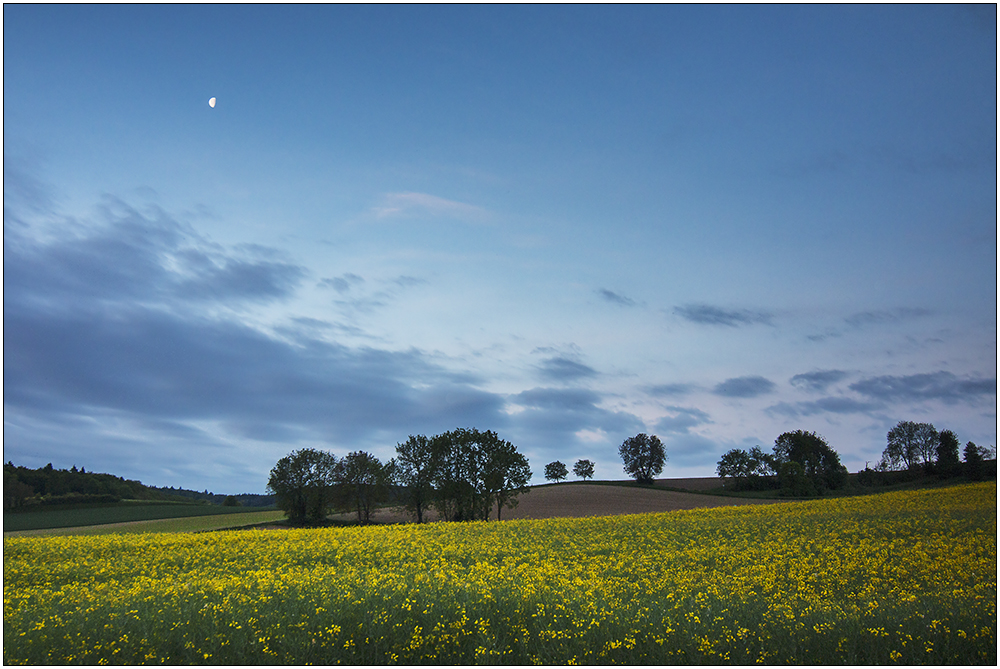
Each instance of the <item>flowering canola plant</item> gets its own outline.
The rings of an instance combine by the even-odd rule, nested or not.
[[[813,501],[598,518],[203,533],[4,538],[4,664],[421,664],[687,663],[996,664],[996,483]]]

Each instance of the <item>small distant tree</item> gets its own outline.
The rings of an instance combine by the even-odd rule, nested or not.
[[[574,464],[573,471],[574,475],[586,480],[589,478],[593,478],[595,469],[595,463],[587,459],[581,459]]]
[[[328,506],[332,500],[333,489],[336,479],[337,458],[329,453],[308,448],[295,451],[278,461],[271,472],[267,487],[269,492],[275,495],[278,507],[286,512],[289,522],[298,525],[308,521],[319,522],[325,520]]]
[[[656,435],[648,436],[644,432],[625,440],[619,448],[619,452],[624,464],[623,470],[642,484],[652,484],[655,477],[661,473],[666,459],[666,454],[663,445]]]
[[[566,465],[560,461],[555,461],[545,465],[545,478],[557,483],[562,480],[566,479],[568,475],[568,471]]]
[[[229,507],[237,507],[241,505],[239,500],[235,496],[231,495],[227,495],[223,501],[222,506]]]

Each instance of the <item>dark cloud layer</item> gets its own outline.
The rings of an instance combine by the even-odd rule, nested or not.
[[[147,431],[146,438],[185,431],[193,449],[213,440],[191,424],[209,421],[231,437],[289,445],[308,439],[349,443],[387,433],[443,430],[459,425],[484,425],[494,429],[507,423],[503,397],[476,389],[476,377],[443,369],[420,352],[351,348],[317,338],[315,334],[338,326],[313,319],[290,319],[278,339],[235,317],[231,309],[288,298],[307,272],[271,250],[255,247],[222,248],[158,210],[140,211],[110,199],[96,224],[77,223],[52,230],[40,240],[4,227],[4,404],[8,419],[19,413],[37,420],[58,421],[75,417],[122,416]]]
[[[119,201],[108,199],[102,208],[107,224],[98,227],[76,226],[45,242],[38,242],[5,226],[4,245],[4,272],[5,296],[17,301],[28,299],[49,303],[56,307],[86,300],[103,304],[122,302],[165,305],[180,302],[219,302],[228,305],[275,300],[290,295],[306,274],[305,269],[282,258],[279,254],[253,246],[225,250],[199,237],[194,231],[155,209],[144,214]]]
[[[996,378],[986,378],[972,377],[960,378],[950,372],[938,371],[939,372],[900,376],[881,376],[864,379],[850,385],[850,389],[872,399],[890,402],[932,400],[938,400],[949,403],[974,401],[996,395],[997,383]]]
[[[293,316],[263,332],[241,315],[257,305],[288,299],[307,276],[306,270],[272,250],[249,246],[224,249],[158,209],[140,210],[110,199],[96,221],[55,227],[37,237],[4,226],[4,394],[6,447],[15,459],[34,451],[94,462],[98,453],[128,475],[165,482],[170,472],[211,480],[230,475],[251,483],[234,488],[262,491],[267,470],[249,463],[246,453],[257,452],[255,463],[267,463],[304,443],[341,451],[378,444],[387,449],[410,433],[432,434],[463,425],[501,431],[537,452],[574,442],[580,430],[626,435],[643,429],[636,416],[600,408],[601,394],[581,389],[537,388],[508,397],[478,389],[483,380],[471,374],[444,368],[437,359],[418,350],[392,351],[371,347],[350,347],[331,341],[330,336],[355,330],[340,322]],[[558,353],[541,362],[540,373],[549,382],[566,383],[597,376],[596,369]],[[339,293],[352,293],[367,282],[357,275],[343,274],[319,282]],[[396,290],[422,283],[417,277],[402,276],[382,282]],[[199,485],[188,478],[171,484]]]
[[[865,378],[847,387],[861,397],[831,396],[811,401],[791,403],[783,402],[768,408],[767,412],[791,416],[807,416],[825,413],[883,415],[891,406],[918,401],[939,401],[949,404],[965,403],[975,405],[987,398],[996,396],[996,379],[985,379],[974,377],[961,378],[949,372],[940,371],[931,373],[902,376],[882,376]],[[828,382],[834,382],[843,378],[847,373],[832,371],[793,376],[793,383],[812,391],[824,391]],[[800,377],[804,377],[800,384],[794,382]]]
[[[717,395],[725,397],[738,398],[750,398],[768,394],[774,391],[776,386],[772,381],[760,376],[747,376],[743,377],[731,378],[716,385],[712,392]]]
[[[755,324],[770,324],[773,316],[766,312],[747,310],[731,310],[705,304],[690,304],[674,308],[674,313],[691,322],[700,324],[733,327]]]

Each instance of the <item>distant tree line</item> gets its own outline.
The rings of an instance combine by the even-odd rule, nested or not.
[[[887,444],[875,469],[867,468],[858,474],[861,485],[882,485],[909,480],[921,476],[934,476],[941,478],[965,477],[973,481],[996,475],[996,450],[992,447],[986,449],[969,440],[959,454],[960,442],[955,432],[948,429],[939,431],[930,423],[919,423],[911,421],[900,421],[887,434]]]
[[[166,495],[143,485],[139,481],[127,480],[122,477],[104,473],[92,473],[73,465],[71,469],[56,469],[50,463],[43,467],[32,469],[9,462],[4,465],[4,509],[8,510],[33,506],[75,503],[113,503],[125,499],[142,499],[146,500],[169,499]]]
[[[717,463],[717,473],[726,488],[740,491],[757,490],[777,490],[779,494],[793,496],[816,496],[848,485],[849,475],[838,455],[822,437],[813,432],[797,431],[784,433],[777,438],[770,454],[756,446],[748,450],[733,449],[725,453]],[[959,460],[959,440],[952,430],[937,431],[932,424],[901,421],[887,435],[887,445],[875,470],[867,467],[856,476],[857,484],[863,486],[887,485],[929,475],[945,478],[963,476],[971,480],[977,480],[996,473],[995,451],[968,442]]]
[[[89,472],[83,467],[77,468],[75,464],[69,469],[57,469],[50,463],[40,468],[32,469],[9,462],[4,465],[4,509],[9,510],[71,504],[105,504],[116,503],[124,499],[202,503],[235,506],[274,506],[274,497],[270,495],[242,494],[238,495],[225,495],[175,488],[147,486],[136,480],[130,480],[110,474]]]
[[[766,453],[758,445],[749,450],[733,449],[723,454],[717,465],[717,474],[723,481],[725,487],[735,490],[780,490],[782,494],[792,496],[813,496],[844,487],[848,481],[849,475],[847,470],[840,462],[839,456],[822,437],[813,432],[797,430],[781,434],[776,440],[771,453]]]
[[[257,494],[253,493],[227,494],[212,493],[207,490],[200,491],[171,487],[150,487],[153,489],[174,497],[179,497],[187,500],[214,505],[252,507],[270,507],[275,505],[275,495]]]
[[[518,495],[526,492],[531,473],[527,459],[509,442],[498,437],[496,432],[460,428],[435,436],[411,435],[407,441],[396,445],[396,457],[384,463],[365,451],[355,451],[342,458],[327,452],[313,449],[298,450],[279,460],[271,472],[268,488],[293,524],[322,522],[331,508],[356,513],[359,524],[367,524],[378,506],[394,495],[418,523],[423,522],[426,512],[432,508],[446,521],[487,520],[495,508],[498,521],[503,508],[515,508]]]

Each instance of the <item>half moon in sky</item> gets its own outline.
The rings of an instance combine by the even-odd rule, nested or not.
[[[215,107],[216,103],[216,99],[215,97],[211,97],[209,101],[209,106],[213,108]]]

